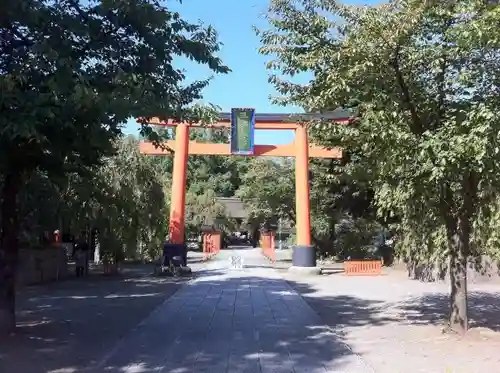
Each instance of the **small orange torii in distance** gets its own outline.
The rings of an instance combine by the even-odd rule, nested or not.
[[[309,158],[342,158],[342,150],[338,148],[328,149],[309,143],[307,129],[302,123],[306,120],[315,119],[316,114],[262,114],[256,113],[251,109],[233,109],[231,113],[221,113],[218,122],[209,125],[163,121],[157,118],[151,118],[146,122],[151,125],[175,127],[175,140],[166,141],[167,148],[174,150],[174,158],[171,203],[169,233],[170,243],[184,243],[185,219],[185,200],[188,155],[225,155],[287,157],[294,157],[296,162],[295,173],[296,201],[296,245],[293,249],[293,267],[312,270],[316,269],[316,260],[315,249],[311,243],[310,199],[309,180]],[[251,117],[251,123],[245,123],[245,131],[249,130],[250,136],[251,151],[244,153],[235,153],[231,144],[201,143],[189,140],[189,128],[231,128],[235,133],[237,124],[234,115],[238,110],[248,112]],[[295,139],[293,143],[285,145],[253,145],[253,130],[295,130]],[[170,156],[172,151],[154,146],[151,142],[140,141],[140,151],[143,155]],[[325,115],[321,115],[322,119],[341,124],[349,123],[351,116],[346,111],[336,111]],[[137,121],[143,123],[142,119]]]

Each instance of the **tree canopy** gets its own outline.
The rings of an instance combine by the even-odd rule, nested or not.
[[[63,0],[51,2],[40,0],[21,0],[1,6],[0,29],[0,88],[2,92],[0,127],[0,172],[3,183],[1,213],[2,218],[0,252],[0,331],[11,330],[14,326],[14,282],[18,248],[19,221],[16,201],[24,181],[36,170],[46,174],[63,176],[69,172],[82,173],[89,170],[115,151],[113,144],[126,120],[131,117],[149,117],[194,119],[199,110],[191,110],[190,105],[201,96],[201,91],[208,83],[209,79],[186,84],[184,72],[174,66],[174,58],[180,56],[208,66],[216,74],[230,71],[216,55],[220,46],[214,28],[187,22],[176,12],[171,11],[156,0],[91,1]],[[155,134],[145,125],[143,131],[148,135]]]
[[[498,84],[500,75],[499,48],[500,34],[496,25],[500,16],[500,6],[479,0],[456,1],[392,0],[380,6],[357,7],[326,0],[271,0],[268,16],[270,28],[259,33],[263,44],[261,52],[272,57],[269,68],[291,76],[305,72],[312,75],[311,81],[303,86],[277,74],[270,77],[281,95],[275,102],[299,105],[310,112],[325,112],[339,107],[356,109],[357,114],[350,124],[333,126],[325,122],[311,123],[311,132],[320,143],[327,146],[341,145],[348,153],[356,155],[356,161],[348,164],[345,170],[357,178],[363,173],[374,192],[375,204],[380,215],[398,215],[402,222],[399,228],[408,258],[433,256],[437,252],[449,257],[452,289],[450,327],[462,332],[467,329],[467,262],[472,253],[475,223],[480,215],[493,208],[491,202],[498,190],[499,170],[499,115]]]

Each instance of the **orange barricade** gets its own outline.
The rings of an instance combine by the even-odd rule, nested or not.
[[[266,257],[273,262],[275,262],[275,232],[271,231],[266,231],[268,232],[262,232],[261,235],[260,246],[262,250],[262,254]]]
[[[367,276],[382,275],[382,260],[363,260],[361,261],[344,261],[344,274],[350,276]]]
[[[221,248],[221,233],[217,231],[204,231],[203,234],[203,248],[204,260],[209,259],[219,253]]]

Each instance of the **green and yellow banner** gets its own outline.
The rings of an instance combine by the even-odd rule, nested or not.
[[[255,119],[255,109],[245,108],[233,108],[231,111],[231,153],[237,155],[254,155],[254,141]]]

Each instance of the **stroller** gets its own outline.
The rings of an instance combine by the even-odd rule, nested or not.
[[[182,267],[187,265],[187,252],[185,244],[171,244],[166,242],[163,247],[163,253],[161,267],[161,273],[169,273],[176,277],[180,276],[182,273]]]

